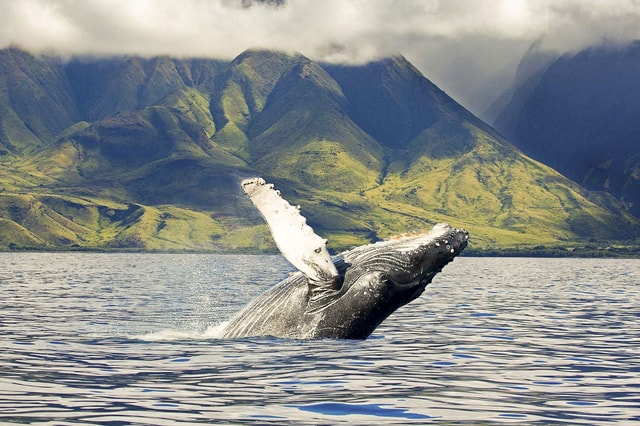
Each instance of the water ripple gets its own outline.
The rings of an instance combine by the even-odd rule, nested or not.
[[[420,299],[394,313],[367,341],[295,340],[264,338],[219,340],[212,338],[214,327],[264,289],[288,274],[288,265],[278,257],[189,255],[40,254],[0,253],[0,281],[3,294],[0,313],[0,422],[43,424],[198,424],[219,422],[253,424],[423,424],[427,423],[624,424],[640,421],[639,353],[640,341],[640,260],[497,259],[461,258],[445,269]]]

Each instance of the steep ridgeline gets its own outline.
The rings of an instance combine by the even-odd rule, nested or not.
[[[608,192],[621,200],[634,215],[640,216],[640,40],[626,47],[606,46],[591,49],[552,60],[536,74],[521,82],[512,91],[509,102],[493,113],[496,117],[495,126],[528,155],[553,167],[565,175],[591,190]]]
[[[289,200],[299,203],[312,226],[338,249],[408,231],[423,230],[442,220],[471,231],[471,248],[582,244],[589,240],[627,242],[640,234],[638,222],[611,199],[595,197],[548,167],[529,158],[437,88],[400,55],[359,66],[318,64],[303,56],[267,51],[248,51],[229,62],[219,60],[127,57],[63,59],[33,55],[15,48],[0,50],[0,248],[33,248],[107,247],[158,250],[247,250],[273,247],[267,230],[238,187],[242,178],[260,175],[276,183]]]

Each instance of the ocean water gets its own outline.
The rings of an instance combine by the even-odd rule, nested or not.
[[[291,269],[279,256],[51,253],[0,253],[0,424],[21,423],[50,425],[137,424],[151,425],[234,424],[630,424],[640,421],[640,260],[489,258],[458,258],[438,275],[420,298],[394,313],[365,341],[312,340],[300,341],[266,338],[216,340],[216,326],[266,288],[286,277]]]

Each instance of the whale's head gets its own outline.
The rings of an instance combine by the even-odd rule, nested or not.
[[[380,243],[361,255],[360,266],[369,271],[379,271],[381,280],[387,280],[389,285],[404,293],[410,288],[421,292],[437,273],[466,247],[468,240],[468,232],[462,229],[455,229],[446,224],[438,224],[427,234],[418,235],[394,239]],[[417,293],[414,298],[420,295]]]
[[[336,260],[336,265],[341,275],[342,281],[338,299],[332,301],[330,309],[334,314],[325,315],[325,326],[335,335],[335,328],[344,328],[344,334],[356,338],[365,338],[385,319],[398,308],[420,296],[436,274],[466,247],[469,237],[468,232],[463,229],[453,228],[446,224],[437,224],[429,233],[396,238],[359,247],[340,255]],[[349,321],[344,321],[346,311],[350,312]],[[341,318],[342,323],[334,322],[331,318]]]

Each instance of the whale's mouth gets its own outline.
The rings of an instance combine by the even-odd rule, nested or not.
[[[467,246],[469,235],[466,230],[453,228],[446,224],[437,224],[429,232],[416,235],[399,237],[359,247],[343,253],[335,258],[341,269],[346,267],[346,273],[343,283],[349,281],[346,276],[352,273],[359,275],[368,274],[377,274],[380,280],[387,283],[390,288],[394,288],[405,293],[410,293],[417,297],[431,281],[438,272]],[[357,265],[357,269],[350,270],[349,265]]]
[[[384,257],[387,267],[386,273],[389,280],[399,286],[414,285],[426,286],[438,272],[464,249],[468,242],[469,236],[467,230],[452,228],[445,224],[437,224],[429,233],[411,237],[405,237],[399,240],[391,240],[387,251]]]

